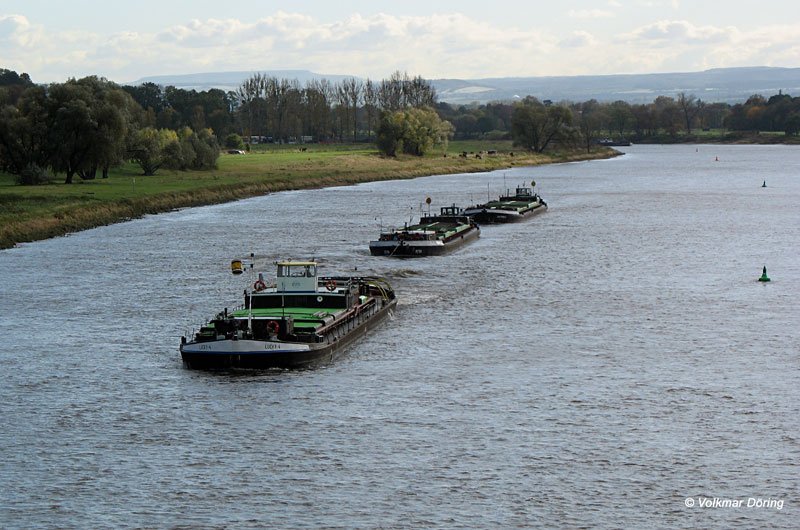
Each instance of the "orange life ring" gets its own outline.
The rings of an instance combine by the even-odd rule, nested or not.
[[[278,322],[273,320],[270,320],[267,324],[267,326],[271,333],[277,335],[279,331],[280,327]]]
[[[266,285],[264,281],[262,280],[257,280],[254,284],[253,286],[256,291],[260,291],[266,289]]]
[[[327,290],[332,292],[336,289],[337,285],[335,280],[330,280],[326,282],[325,286]]]

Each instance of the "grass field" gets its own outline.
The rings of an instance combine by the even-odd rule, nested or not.
[[[451,142],[445,155],[442,151],[423,157],[382,158],[371,144],[254,146],[250,153],[243,155],[221,154],[217,169],[206,171],[181,171],[159,170],[155,176],[143,177],[138,166],[127,164],[112,171],[108,179],[85,181],[78,179],[71,185],[64,185],[62,176],[48,184],[36,186],[18,186],[11,175],[0,173],[0,248],[8,248],[17,243],[42,239],[176,208],[218,203],[282,190],[331,186],[378,180],[409,178],[426,175],[486,171],[520,165],[532,165],[590,158],[606,158],[615,154],[613,150],[599,149],[590,155],[577,151],[542,155],[518,152],[506,141],[490,142]],[[487,155],[488,150],[496,150],[497,154]],[[469,153],[466,158],[457,155],[463,152]],[[480,159],[475,155],[484,152]]]

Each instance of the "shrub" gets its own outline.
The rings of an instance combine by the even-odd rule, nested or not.
[[[29,163],[15,178],[17,183],[23,185],[36,185],[48,182],[50,178],[45,169],[34,163]]]
[[[225,147],[229,149],[233,149],[240,150],[244,148],[244,142],[241,136],[235,133],[230,133],[232,134],[227,135],[224,142]]]

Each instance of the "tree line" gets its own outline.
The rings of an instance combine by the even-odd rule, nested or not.
[[[398,72],[379,82],[349,78],[335,84],[325,79],[308,81],[303,87],[297,81],[254,74],[233,91],[214,89],[199,91],[146,83],[135,86],[120,86],[96,76],[43,86],[34,84],[27,75],[0,68],[0,169],[16,175],[21,183],[32,184],[47,180],[47,170],[65,175],[65,183],[71,183],[75,175],[85,180],[108,175],[108,170],[129,159],[139,164],[146,176],[163,167],[178,169],[202,169],[214,167],[222,145],[234,148],[251,141],[284,143],[308,140],[317,142],[374,141],[383,122],[383,140],[395,133],[409,138],[394,138],[401,151],[421,154],[432,145],[447,137],[449,130],[434,113],[409,113],[409,109],[430,109],[436,104],[436,93],[429,81]],[[386,128],[391,120],[404,126]],[[429,138],[419,139],[420,130],[429,133]]]
[[[179,126],[175,129],[157,128],[149,123],[148,114],[126,90],[106,80],[93,76],[45,86],[33,84],[24,74],[16,78],[3,69],[0,73],[0,80],[6,80],[6,84],[0,86],[0,170],[14,174],[20,184],[35,184],[50,180],[50,173],[65,175],[64,183],[71,184],[76,175],[83,180],[108,177],[110,169],[130,160],[140,165],[145,175],[152,175],[160,166],[178,169],[204,169],[214,167],[221,150],[211,129]]]
[[[77,175],[81,180],[108,176],[109,170],[128,160],[137,163],[148,176],[161,168],[198,169],[214,168],[222,146],[233,148],[248,147],[250,142],[374,142],[383,154],[393,156],[399,153],[422,155],[451,138],[512,139],[518,147],[540,152],[557,145],[584,146],[589,150],[602,138],[624,138],[636,141],[691,134],[704,129],[727,129],[733,131],[782,131],[789,135],[800,135],[800,99],[780,93],[767,99],[757,94],[740,104],[708,103],[684,92],[675,97],[659,96],[650,104],[630,104],[624,101],[553,102],[528,96],[518,101],[454,106],[437,100],[436,91],[428,80],[398,72],[380,81],[346,78],[336,83],[321,78],[304,83],[255,73],[232,92],[215,89],[199,91],[147,83],[124,87],[95,76],[48,85],[37,85],[27,75],[0,68],[0,170],[14,174],[21,183],[30,184],[49,179],[49,172],[64,175],[67,184]]]
[[[527,134],[529,143],[548,146],[558,136],[561,142],[578,142],[590,146],[605,138],[626,139],[634,141],[649,141],[695,135],[700,131],[718,130],[739,131],[775,131],[794,136],[800,134],[800,98],[780,93],[768,99],[760,95],[753,95],[744,102],[731,105],[727,103],[706,103],[692,94],[680,93],[676,97],[658,96],[650,104],[631,104],[625,101],[599,102],[593,99],[585,102],[560,102],[556,104],[549,100],[541,100],[529,96],[517,102],[497,102],[480,105],[475,104],[454,106],[446,103],[439,103],[436,108],[440,116],[454,125],[455,139],[484,139],[519,138],[523,145]],[[539,123],[546,129],[550,121],[552,126],[558,125],[559,133],[539,144],[529,135],[538,133],[534,130],[523,130],[525,121]]]

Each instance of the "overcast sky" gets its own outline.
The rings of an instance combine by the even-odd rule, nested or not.
[[[248,70],[306,69],[323,74],[342,74],[381,79],[398,70],[430,79],[675,72],[698,71],[716,67],[759,66],[800,67],[800,9],[795,1],[625,0],[573,1],[504,0],[462,1],[396,0],[392,2],[339,0],[287,1],[130,0],[125,2],[86,0],[0,0],[0,67],[28,73],[35,82],[54,82],[94,74],[122,83],[153,75]]]

